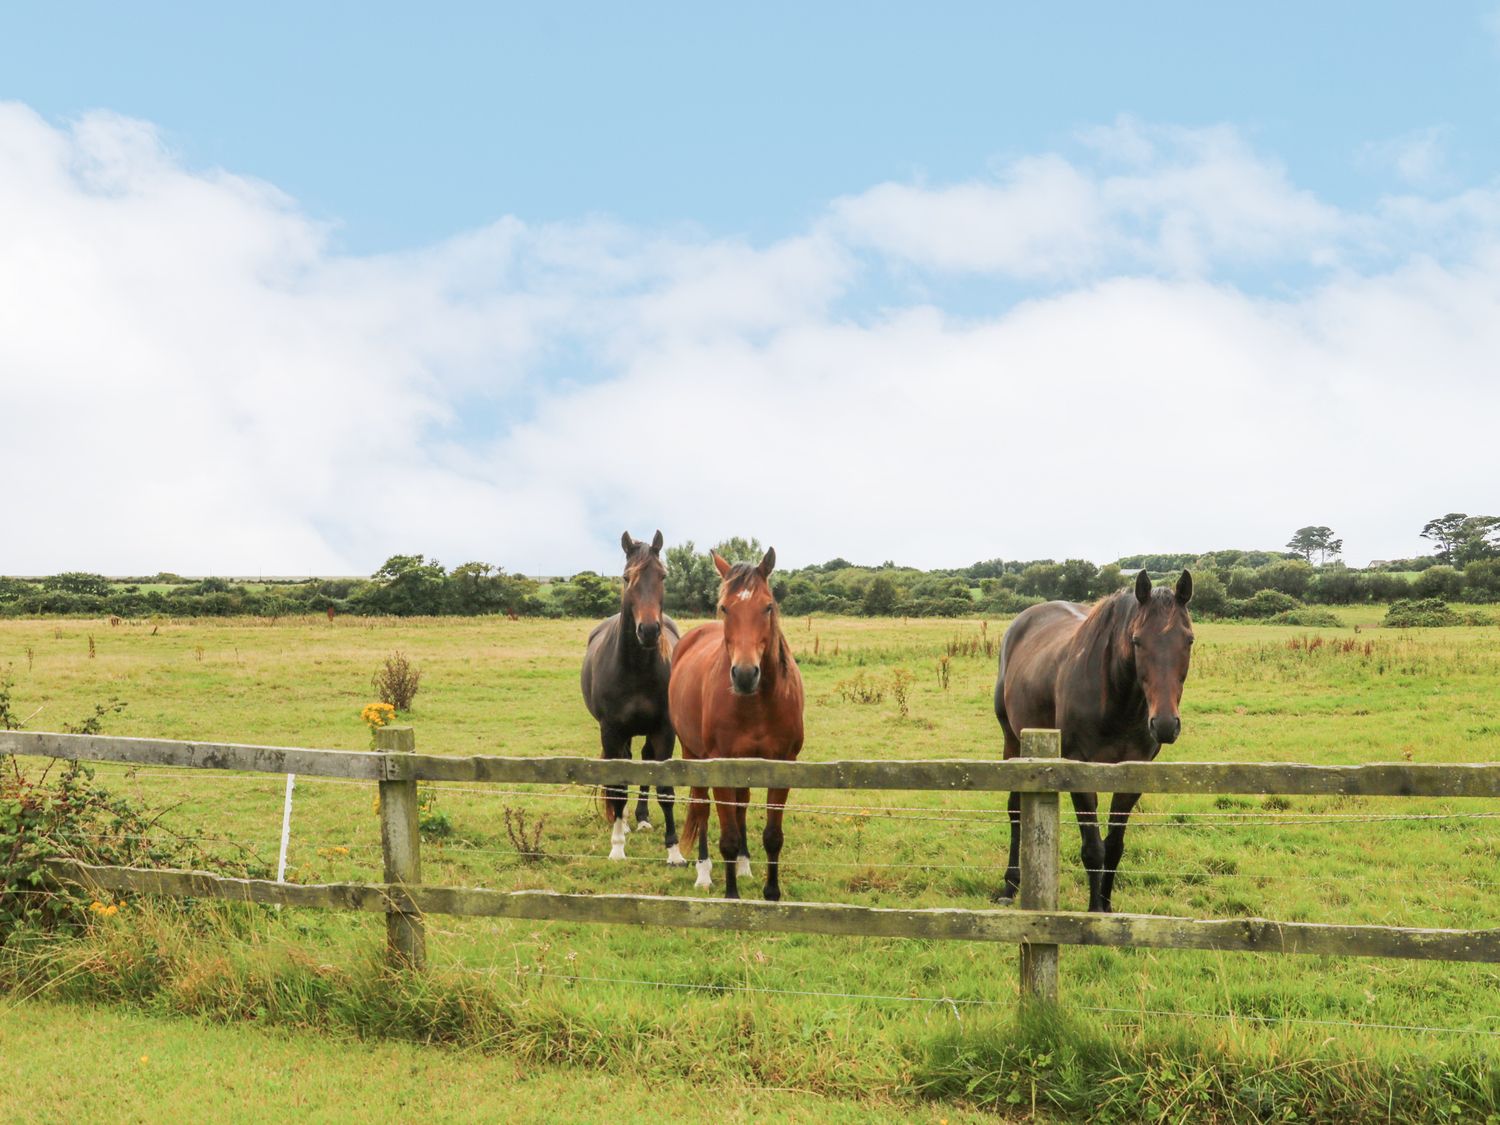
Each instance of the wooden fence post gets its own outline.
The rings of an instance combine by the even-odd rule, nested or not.
[[[1021,824],[1019,905],[1022,910],[1057,910],[1058,901],[1059,865],[1059,792],[1022,792],[1020,806]],[[1022,998],[1055,1002],[1058,996],[1059,948],[1056,944],[1022,943],[1020,953],[1020,986]],[[1035,729],[1021,732],[1021,758],[1061,758],[1061,735],[1059,730]]]
[[[416,780],[400,780],[402,773],[397,762],[387,762],[386,776],[393,779],[379,781],[380,816],[385,883],[401,887],[421,883],[419,815]],[[414,910],[391,910],[387,915],[388,956],[395,967],[423,970],[426,964],[425,928],[421,915]],[[376,749],[388,753],[415,753],[414,730],[409,726],[388,726],[375,731]]]

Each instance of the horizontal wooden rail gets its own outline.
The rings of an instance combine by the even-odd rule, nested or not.
[[[1055,944],[1362,956],[1500,963],[1500,930],[1460,930],[1281,922],[1255,918],[1204,920],[1166,916],[1018,910],[895,909],[819,903],[788,903],[630,895],[590,895],[418,885],[408,887],[353,883],[302,885],[223,877],[207,873],[96,866],[58,859],[48,864],[55,879],[95,892],[141,893],[385,913],[396,912],[715,929],[754,932],[783,932],[1033,944]]]
[[[794,788],[1022,792],[1076,791],[1225,794],[1271,794],[1460,797],[1500,797],[1500,763],[1450,764],[1387,763],[1335,766],[1294,763],[1174,762],[1099,764],[1059,759],[785,762],[757,759],[649,762],[561,757],[535,758],[378,753],[26,732],[0,732],[0,752],[148,765],[255,771],[366,779],[557,784],[643,784]]]

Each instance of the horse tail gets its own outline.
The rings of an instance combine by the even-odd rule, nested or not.
[[[607,824],[612,824],[615,818],[614,808],[607,796],[606,786],[595,786],[595,802],[602,817]]]
[[[684,855],[688,854],[688,850],[695,844],[700,833],[706,831],[709,811],[709,792],[707,788],[694,786],[690,790],[689,808],[683,826],[678,843]]]

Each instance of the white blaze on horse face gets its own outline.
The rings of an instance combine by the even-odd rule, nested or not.
[[[711,885],[712,860],[708,859],[697,860],[697,878],[695,884],[696,888],[709,889]]]
[[[624,844],[629,831],[628,826],[623,818],[617,818],[612,829],[611,842],[612,846],[608,859],[613,860],[622,860],[626,859]]]
[[[747,588],[738,593],[738,599],[741,601],[747,601],[752,595],[752,591]]]
[[[737,877],[751,877],[751,865],[749,857],[745,856],[738,856],[736,863],[736,871]]]

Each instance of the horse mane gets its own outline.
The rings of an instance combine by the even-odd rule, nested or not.
[[[769,583],[760,573],[757,564],[742,562],[733,564],[728,574],[722,578],[720,597],[752,589],[757,582],[765,586],[770,593]],[[789,644],[782,630],[779,605],[772,593],[772,625],[778,645],[778,658],[782,674],[788,674],[792,658]]]

